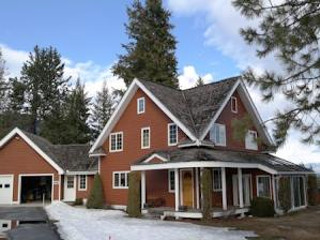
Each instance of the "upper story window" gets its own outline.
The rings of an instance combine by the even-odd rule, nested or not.
[[[123,149],[123,132],[115,132],[117,133],[112,133],[110,134],[109,147],[109,151],[111,152],[115,152],[122,151]]]
[[[84,191],[87,190],[87,176],[85,175],[79,175],[79,178],[78,187],[80,191]]]
[[[249,150],[258,150],[257,136],[257,132],[252,130],[249,130],[246,135],[245,140],[245,148]]]
[[[150,137],[151,139],[150,134],[151,136],[150,131],[150,127],[146,127],[148,128],[142,128],[141,131],[141,148],[143,149],[150,148]]]
[[[235,97],[231,97],[231,111],[234,113],[238,113],[238,105],[237,98]]]
[[[215,123],[211,129],[210,130],[210,140],[214,142],[216,146],[226,146],[226,126],[223,124]]]
[[[221,168],[214,168],[213,171],[213,190],[217,192],[220,191],[222,191],[222,183],[221,172]]]
[[[176,124],[175,123],[172,123],[168,124],[168,144],[169,146],[173,146],[177,144],[178,142],[178,128]]]
[[[144,113],[145,111],[145,98],[143,97],[139,98],[137,100],[137,113],[140,114]]]

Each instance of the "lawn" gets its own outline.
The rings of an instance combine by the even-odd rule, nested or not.
[[[242,230],[253,231],[259,235],[259,238],[251,238],[254,239],[259,239],[268,240],[279,239],[302,240],[320,240],[320,206],[317,207],[309,207],[308,209],[297,212],[292,213],[285,216],[280,217],[276,218],[249,218],[249,217],[242,219],[231,218],[229,219],[216,219],[211,221],[208,225],[216,227],[231,227]],[[198,221],[194,223],[200,224],[204,224]]]
[[[246,237],[255,236],[253,232],[247,231],[231,231],[227,228],[223,227],[201,226],[196,224],[179,222],[175,222],[156,220],[129,218],[123,211],[109,210],[89,210],[82,208],[75,208],[63,203],[54,203],[46,207],[49,217],[53,220],[57,220],[58,231],[63,239],[68,240],[87,240],[91,239],[98,240],[182,240],[240,240]]]

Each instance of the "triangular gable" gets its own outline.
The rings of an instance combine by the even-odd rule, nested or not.
[[[256,128],[260,135],[267,144],[271,146],[275,145],[265,126],[259,113],[258,112],[256,107],[242,80],[239,79],[237,82],[230,91],[228,95],[226,97],[218,110],[205,130],[201,135],[200,140],[204,140],[213,125],[219,117],[227,105],[231,97],[235,92],[237,90],[246,109],[249,113],[253,120],[253,122]]]
[[[158,154],[152,154],[152,155],[143,161],[143,163],[148,163],[152,164],[152,163],[154,164],[167,162],[169,160],[163,157]]]
[[[93,153],[97,148],[101,147],[108,137],[114,127],[120,118],[133,97],[136,92],[139,88],[162,110],[191,140],[195,140],[197,139],[183,123],[169,111],[167,107],[156,98],[152,92],[147,89],[139,80],[135,79],[131,84],[120,102],[115,111],[108,122],[99,136],[91,148],[89,153]]]
[[[55,169],[57,170],[59,174],[63,174],[64,172],[62,168],[54,161],[43,151],[25,134],[18,128],[15,128],[0,141],[0,148],[1,148],[16,135],[18,135],[33,149],[43,158],[47,161],[49,165],[50,165]]]

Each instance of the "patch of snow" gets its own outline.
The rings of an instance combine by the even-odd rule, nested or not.
[[[243,231],[230,231],[226,228],[221,228],[202,226],[189,223],[171,222],[156,220],[128,218],[125,212],[114,210],[90,210],[82,208],[75,208],[61,202],[57,202],[45,207],[50,219],[58,221],[57,226],[62,238],[66,240],[88,240],[92,239],[97,240],[169,240],[211,240],[215,239],[224,240],[239,240],[249,236],[256,236],[253,232]]]

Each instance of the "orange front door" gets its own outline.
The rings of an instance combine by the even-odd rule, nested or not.
[[[183,206],[193,207],[193,177],[192,170],[183,170],[181,171],[182,175],[182,191],[183,199],[182,197],[183,202]]]

